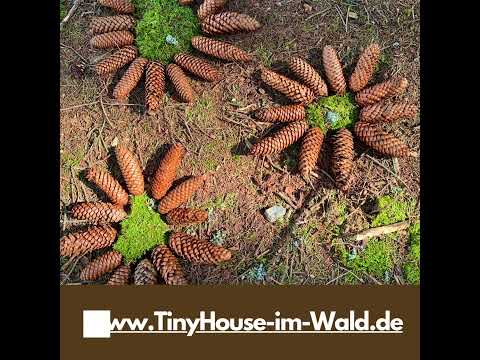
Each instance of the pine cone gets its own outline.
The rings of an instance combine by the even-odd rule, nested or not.
[[[162,277],[167,285],[187,285],[187,281],[184,274],[183,270],[180,264],[177,259],[171,251],[166,245],[158,245],[152,252],[152,261],[155,267],[158,272]]]
[[[87,220],[91,222],[97,223],[114,222],[119,222],[127,217],[127,213],[121,208],[112,204],[98,201],[100,202],[81,202],[74,204],[71,210],[71,214],[72,218],[82,220]]]
[[[216,14],[207,16],[202,22],[201,25],[202,31],[207,34],[213,35],[232,34],[240,32],[250,32],[259,29],[261,26],[259,22],[253,18],[247,15],[234,12],[223,12]]]
[[[336,94],[341,95],[345,94],[346,90],[346,82],[343,73],[342,66],[338,57],[337,53],[333,47],[328,45],[324,47],[322,55],[323,63],[324,70],[329,83],[332,88]]]
[[[153,285],[158,283],[158,275],[152,263],[147,259],[142,259],[137,265],[135,269],[134,276],[134,285]]]
[[[93,17],[90,23],[89,30],[91,34],[96,34],[107,33],[115,31],[128,30],[132,30],[135,25],[135,17],[128,15],[115,15],[117,16]]]
[[[194,56],[185,53],[181,53],[174,56],[174,60],[179,66],[193,74],[205,80],[212,82],[218,81],[221,79],[221,75],[217,69],[212,65],[208,62],[204,60]]]
[[[91,168],[86,171],[86,178],[93,183],[102,190],[113,203],[121,207],[125,206],[128,202],[128,196],[127,192],[123,189],[119,182],[108,173],[98,168]]]
[[[108,7],[112,9],[118,13],[129,14],[133,14],[135,10],[133,4],[128,0],[98,0],[98,3],[103,6]]]
[[[255,112],[255,116],[259,121],[268,122],[291,122],[295,121],[304,120],[306,115],[305,108],[303,104],[296,104],[292,105],[289,105],[273,107],[258,110]]]
[[[178,0],[179,4],[183,6],[190,5],[194,3],[194,0]]]
[[[106,285],[128,285],[130,281],[130,272],[131,274],[130,266],[126,265],[120,265],[111,276],[108,281]]]
[[[319,157],[321,148],[323,141],[324,135],[320,128],[313,127],[308,129],[303,139],[302,144],[300,149],[298,167],[299,167],[299,171],[303,177],[307,178],[315,166]]]
[[[160,105],[162,99],[165,93],[165,78],[164,69],[163,65],[154,62],[150,62],[146,68],[145,95],[147,112],[151,115],[157,111]]]
[[[373,123],[382,122],[393,122],[400,119],[405,118],[414,118],[417,112],[417,108],[415,105],[404,102],[398,102],[390,104],[386,104],[383,102],[380,102],[367,106],[361,109],[359,116],[359,120],[361,121]]]
[[[85,230],[80,231],[66,235],[60,241],[60,256],[76,256],[83,255],[92,251],[104,248],[112,245],[115,240],[117,233],[115,229],[108,225],[101,225],[97,226],[91,226]]]
[[[157,200],[161,199],[167,192],[170,188],[175,178],[177,169],[181,162],[185,154],[185,148],[180,143],[176,143],[171,146],[163,158],[159,163],[158,167],[154,175],[151,187],[152,193],[153,198]]]
[[[259,142],[254,145],[250,150],[250,155],[268,155],[278,153],[280,152],[298,140],[305,133],[308,128],[308,124],[303,121],[297,121],[288,124],[284,127],[276,132],[271,136],[265,138]]]
[[[167,74],[173,85],[181,100],[185,102],[190,103],[194,100],[194,92],[191,86],[188,78],[180,67],[172,63],[167,66]]]
[[[411,155],[414,155],[403,142],[392,135],[384,131],[375,125],[362,122],[357,122],[354,127],[354,131],[357,137],[368,146],[382,154],[394,157],[403,157]]]
[[[173,225],[186,225],[200,223],[204,222],[208,219],[208,215],[207,211],[199,209],[187,208],[176,208],[167,213],[166,220],[168,224]]]
[[[312,90],[317,97],[327,96],[328,92],[327,85],[316,70],[309,64],[305,61],[297,57],[295,57],[289,61],[288,67],[294,72],[296,76]]]
[[[252,58],[249,54],[233,45],[228,43],[216,40],[201,36],[194,36],[191,40],[192,46],[199,51],[211,56],[224,60],[229,61],[233,61],[248,62],[252,60]]]
[[[343,191],[346,191],[350,182],[350,177],[353,166],[353,159],[354,155],[353,146],[353,138],[351,132],[344,128],[338,131],[335,136],[333,142],[332,171],[336,182],[336,186]]]
[[[87,265],[82,271],[80,275],[80,280],[85,281],[91,281],[95,280],[99,278],[103,275],[115,269],[122,264],[122,255],[118,252],[113,250],[106,253],[96,258]]]
[[[104,76],[108,74],[116,71],[136,58],[138,50],[135,46],[130,45],[122,48],[118,50],[108,57],[102,60],[95,65],[95,70],[99,76]]]
[[[205,240],[202,240],[184,233],[175,232],[170,236],[169,243],[170,248],[178,255],[193,263],[202,264],[217,264],[220,262],[229,260],[231,257],[231,252],[223,247],[217,246],[210,242]]]
[[[103,49],[111,48],[116,47],[121,47],[133,44],[134,40],[134,35],[129,31],[121,30],[123,31],[116,31],[100,34],[95,36],[91,38],[90,43],[91,46],[96,48]]]
[[[202,20],[208,16],[215,14],[221,10],[225,5],[227,1],[228,0],[205,0],[199,7],[197,13],[197,17],[201,20]]]
[[[405,90],[408,85],[408,80],[405,78],[397,78],[395,77],[379,84],[377,84],[368,88],[364,89],[357,93],[355,98],[357,103],[361,106],[371,105],[384,99],[402,94]]]
[[[139,57],[134,60],[115,87],[113,91],[113,97],[119,101],[124,101],[130,94],[132,90],[136,87],[142,76],[145,68],[148,63],[148,60],[144,58]]]
[[[307,104],[311,102],[315,99],[315,95],[312,90],[301,84],[275,72],[268,69],[262,69],[261,73],[261,77],[264,82],[274,89],[278,91],[286,96],[290,99],[295,102]]]
[[[139,162],[133,153],[125,147],[121,145],[117,145],[115,149],[115,155],[125,182],[129,191],[133,195],[139,195],[143,194],[144,190],[144,180],[143,176],[142,169]]]
[[[366,48],[360,56],[356,66],[350,78],[349,83],[350,89],[355,92],[357,92],[364,88],[372,77],[375,70],[376,65],[380,57],[380,47],[377,43],[373,43]]]
[[[203,185],[203,184],[206,179],[205,175],[201,176],[193,176],[184,181],[171,190],[163,197],[158,206],[158,210],[161,214],[165,214],[178,207],[190,199],[190,198],[199,187]]]

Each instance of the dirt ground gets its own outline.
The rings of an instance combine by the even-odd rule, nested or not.
[[[374,213],[371,204],[379,197],[400,188],[410,197],[419,201],[409,218],[413,222],[419,215],[420,158],[397,159],[385,158],[357,143],[354,165],[354,182],[348,194],[339,193],[332,183],[329,166],[325,159],[320,161],[315,181],[307,184],[296,172],[296,145],[279,155],[261,159],[244,155],[247,147],[266,131],[268,124],[258,123],[249,115],[251,111],[269,105],[285,103],[286,99],[272,92],[259,80],[258,69],[261,64],[288,74],[284,61],[295,55],[307,59],[320,70],[320,50],[329,43],[338,51],[346,74],[350,74],[360,51],[374,40],[381,45],[383,54],[376,80],[381,80],[395,74],[405,76],[410,84],[404,97],[419,106],[419,28],[420,8],[419,1],[401,1],[241,0],[229,2],[226,9],[249,14],[264,25],[258,32],[223,37],[255,56],[255,61],[247,65],[213,60],[225,76],[221,82],[213,84],[197,80],[193,81],[199,99],[191,106],[173,100],[170,93],[164,100],[163,108],[155,117],[144,114],[143,85],[134,91],[127,106],[119,106],[110,95],[114,78],[105,83],[93,75],[90,66],[105,53],[90,48],[87,30],[90,16],[107,13],[93,1],[85,1],[61,30],[60,124],[61,128],[60,225],[64,234],[79,225],[68,218],[66,207],[73,202],[106,199],[83,178],[83,170],[94,165],[109,169],[115,174],[119,174],[111,153],[112,143],[126,144],[139,157],[148,180],[167,144],[178,140],[187,148],[188,154],[179,171],[179,176],[208,173],[209,178],[205,187],[195,195],[190,204],[210,209],[211,215],[207,224],[191,228],[201,239],[218,238],[235,254],[231,261],[216,267],[184,264],[190,282],[196,284],[235,284],[246,283],[269,284],[340,284],[350,270],[343,265],[331,244],[334,239],[341,239],[367,228]],[[420,152],[420,115],[414,120],[406,120],[385,127],[407,143],[412,150]],[[73,263],[63,263],[61,270],[62,283],[78,283],[78,270],[92,258],[88,255]],[[399,255],[390,284],[402,284],[402,254],[406,248],[407,232],[402,231],[396,243]],[[263,214],[264,208],[280,204],[289,210],[282,223],[268,223]],[[331,226],[338,217],[337,210],[340,203],[345,205],[347,213],[341,234],[331,232]],[[367,275],[356,277],[359,283],[383,283],[387,281]],[[87,64],[85,74],[77,70],[82,63]],[[307,234],[308,241],[303,241],[300,234]]]

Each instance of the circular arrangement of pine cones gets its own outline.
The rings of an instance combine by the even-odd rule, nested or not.
[[[249,155],[261,156],[278,153],[299,140],[301,141],[298,163],[298,170],[303,177],[308,178],[318,161],[323,141],[326,135],[320,128],[311,126],[306,121],[306,106],[320,97],[328,96],[329,90],[338,95],[344,95],[347,91],[347,83],[342,70],[342,65],[334,48],[330,46],[325,46],[322,55],[324,71],[329,87],[322,77],[309,63],[298,57],[290,60],[288,66],[300,82],[291,79],[266,68],[262,69],[261,78],[265,83],[291,100],[294,104],[257,110],[254,115],[260,122],[279,123],[286,123],[282,128],[255,144],[250,150]],[[409,84],[406,78],[394,77],[375,85],[367,87],[373,75],[380,56],[380,45],[373,43],[363,51],[348,82],[348,87],[355,95],[355,101],[361,108],[358,119],[353,127],[353,133],[345,127],[333,133],[333,152],[331,160],[331,168],[337,187],[343,191],[347,191],[351,182],[351,174],[354,156],[353,135],[369,147],[384,155],[394,157],[417,156],[403,142],[385,131],[379,125],[383,122],[393,122],[407,118],[415,118],[418,108],[413,104],[403,101],[388,101],[388,99],[403,94]]]
[[[111,272],[107,285],[126,285],[131,283],[138,285],[157,284],[163,282],[168,285],[183,285],[187,283],[184,271],[176,256],[197,264],[217,264],[230,259],[232,255],[229,250],[205,240],[180,232],[169,232],[168,245],[161,244],[152,249],[148,257],[140,260],[136,265],[124,263],[121,253],[111,248],[117,237],[118,231],[111,223],[118,223],[129,216],[125,209],[129,202],[129,194],[140,195],[145,192],[145,184],[140,163],[132,152],[121,144],[115,148],[115,156],[128,190],[125,190],[115,178],[106,171],[96,167],[87,169],[86,178],[106,194],[111,202],[84,202],[72,204],[70,215],[73,219],[85,220],[92,224],[85,229],[67,234],[60,241],[60,255],[70,257],[82,256],[96,250],[110,249],[93,260],[81,271],[80,280],[85,282],[97,280],[102,276]],[[173,226],[182,226],[201,223],[207,221],[208,213],[200,209],[182,207],[205,182],[206,176],[192,176],[172,188],[178,168],[185,154],[185,149],[180,143],[172,145],[161,160],[151,182],[151,195],[155,200],[159,200],[158,212],[165,216],[166,223]]]
[[[195,93],[185,72],[192,74],[206,81],[213,82],[221,80],[222,76],[219,70],[207,60],[198,57],[187,53],[179,53],[174,56],[174,63],[168,64],[163,64],[140,57],[134,43],[135,39],[132,31],[135,26],[135,19],[132,15],[136,9],[129,0],[98,0],[99,4],[115,11],[118,15],[93,18],[90,24],[90,32],[93,36],[90,42],[91,46],[102,49],[119,48],[109,56],[95,64],[95,72],[102,77],[108,77],[116,72],[125,65],[130,64],[128,68],[113,90],[113,97],[120,102],[125,102],[134,88],[138,85],[145,72],[145,106],[148,114],[155,114],[161,105],[161,101],[166,92],[166,77],[172,83],[179,100],[188,103],[193,102],[195,98]],[[233,12],[221,11],[228,0],[204,0],[198,9],[197,16],[201,23],[202,32],[206,35],[220,35],[254,31],[260,28],[261,24],[255,19],[244,14]],[[205,36],[194,36],[191,40],[192,47],[204,54],[226,61],[248,62],[252,60],[251,55],[237,47],[227,42],[215,40]],[[179,5],[193,5],[193,0],[179,0]]]

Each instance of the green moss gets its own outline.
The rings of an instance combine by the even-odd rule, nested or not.
[[[404,276],[407,284],[414,285],[419,285],[420,281],[420,223],[416,223],[409,228],[410,235],[409,242],[409,248],[403,268]]]
[[[232,209],[236,206],[237,202],[237,194],[232,192],[221,195],[213,199],[210,199],[205,206],[208,210],[210,213],[214,210],[219,210],[223,211],[225,210]]]
[[[272,64],[272,59],[273,55],[271,51],[267,48],[263,46],[263,44],[256,49],[256,54],[259,58],[263,66],[264,65],[266,67],[270,67]]]
[[[358,117],[358,108],[353,94],[349,92],[342,96],[336,95],[321,98],[316,103],[310,104],[307,108],[307,119],[310,124],[315,127],[319,127],[324,132],[329,129],[351,128],[357,119]]]
[[[62,21],[65,17],[67,14],[67,12],[65,4],[65,0],[60,0],[59,6],[60,8],[60,21]]]
[[[149,204],[150,199],[145,194],[138,196],[132,196],[131,211],[128,217],[121,222],[121,231],[118,240],[113,246],[114,250],[118,251],[124,256],[124,260],[128,263],[136,260],[143,256],[146,252],[158,245],[166,243],[166,234],[169,230],[168,225],[162,220],[160,216]]]
[[[75,168],[79,167],[84,157],[83,151],[79,150],[74,152],[69,152],[61,151],[61,161],[62,167],[66,172],[66,170],[70,170],[70,168]]]
[[[399,192],[392,195],[381,196],[377,200],[377,207],[379,212],[372,221],[371,224],[372,227],[376,227],[380,226],[387,225],[406,220],[415,207],[415,199],[405,199],[403,192]]]
[[[156,60],[166,64],[171,61],[174,55],[180,52],[188,52],[191,48],[191,38],[200,33],[200,29],[198,21],[191,7],[187,6],[180,6],[177,0],[133,0],[136,10],[136,14],[139,19],[136,26],[136,44],[141,55],[150,60]],[[167,42],[167,38],[174,38],[174,43]]]

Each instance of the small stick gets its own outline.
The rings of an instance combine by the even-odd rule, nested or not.
[[[60,28],[62,28],[64,24],[68,21],[77,9],[78,8],[80,4],[83,0],[75,0],[74,4],[73,5],[65,17],[61,22],[60,24]]]
[[[364,241],[371,237],[374,237],[395,232],[406,229],[409,225],[409,220],[389,225],[382,226],[368,229],[358,233],[353,236],[355,241]]]

